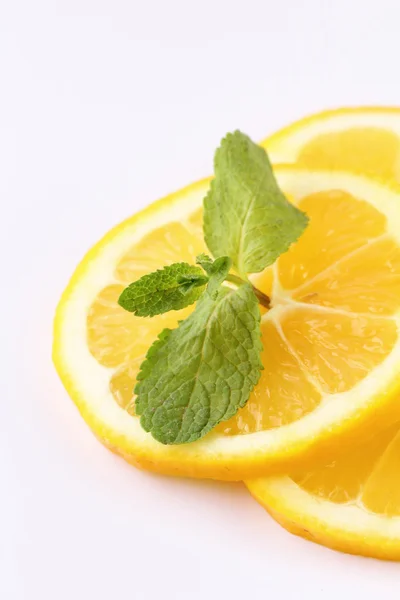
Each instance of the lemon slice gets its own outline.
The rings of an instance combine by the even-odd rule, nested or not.
[[[296,122],[276,133],[261,143],[267,149],[273,163],[294,163],[312,169],[330,169],[351,171],[384,179],[393,179],[400,182],[400,108],[378,107],[361,107],[359,108],[345,108],[322,112]]]
[[[279,185],[292,201],[308,213],[311,223],[300,241],[278,260],[276,265],[254,278],[257,285],[272,298],[273,308],[262,317],[264,371],[260,381],[244,408],[200,441],[182,446],[163,446],[143,431],[135,414],[133,390],[136,375],[146,350],[164,327],[174,327],[193,307],[151,319],[136,318],[116,305],[118,296],[125,285],[160,266],[177,261],[194,261],[194,256],[204,250],[201,226],[201,205],[210,180],[197,183],[155,204],[113,229],[88,254],[77,269],[61,299],[55,319],[54,340],[54,361],[65,386],[89,425],[104,444],[138,466],[170,474],[236,480],[250,478],[278,469],[286,469],[296,460],[303,463],[360,435],[384,427],[393,416],[388,409],[400,411],[396,399],[400,386],[397,374],[400,367],[400,196],[398,191],[357,175],[281,167],[276,169]]]
[[[400,560],[400,489],[398,476],[400,464],[400,429],[398,423],[363,444],[354,447],[334,460],[311,470],[301,471],[291,476],[278,476],[246,482],[250,492],[271,514],[281,524],[291,532],[329,547],[346,552],[393,560]]]

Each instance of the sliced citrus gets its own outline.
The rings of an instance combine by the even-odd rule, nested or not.
[[[92,249],[77,269],[62,298],[55,319],[54,360],[63,382],[88,423],[103,442],[134,464],[165,473],[235,480],[257,476],[268,471],[286,468],[296,459],[304,461],[354,439],[358,435],[385,426],[392,404],[400,412],[395,399],[400,387],[400,381],[396,375],[400,367],[400,210],[399,191],[356,175],[281,167],[275,171],[283,191],[310,216],[310,225],[300,241],[278,260],[278,264],[253,278],[258,286],[272,297],[272,309],[263,315],[262,322],[264,372],[245,408],[199,442],[178,446],[163,446],[142,430],[135,413],[133,389],[139,366],[147,349],[164,326],[174,326],[191,308],[150,319],[134,317],[118,306],[117,299],[124,285],[152,270],[175,261],[194,261],[195,255],[205,249],[201,236],[201,204],[210,182],[206,180],[183,190],[157,203],[115,228]]]
[[[361,107],[359,108],[345,108],[323,112],[298,121],[276,133],[261,143],[267,149],[273,163],[295,163],[311,169],[333,169],[350,171],[387,179],[393,179],[400,182],[400,108],[378,107]]]
[[[311,470],[299,471],[292,475],[257,479],[246,482],[249,490],[277,521],[291,532],[329,547],[346,552],[393,560],[400,560],[400,489],[398,476],[400,464],[400,424],[396,424],[336,459]]]

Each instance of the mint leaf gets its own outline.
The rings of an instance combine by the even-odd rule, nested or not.
[[[225,256],[219,258],[215,260],[209,268],[208,275],[209,273],[210,279],[207,288],[207,293],[214,299],[217,297],[219,289],[221,285],[225,280],[228,274],[232,264],[231,258]]]
[[[141,426],[163,444],[180,444],[194,441],[204,436],[219,423],[232,417],[247,401],[252,390],[258,381],[262,367],[260,353],[262,348],[260,330],[260,314],[257,300],[249,284],[245,284],[234,290],[222,286],[214,300],[209,294],[204,294],[196,305],[195,311],[174,330],[164,330],[148,352],[139,374],[135,392],[137,396],[135,405],[136,413],[141,416]]]
[[[227,135],[216,152],[214,162],[215,178],[204,201],[204,220],[203,225],[206,244],[215,257],[226,255],[230,257],[236,270],[243,276],[260,271],[274,262],[302,234],[308,222],[307,216],[288,202],[278,186],[265,150],[251,141],[249,137],[239,131]]]
[[[209,276],[212,272],[212,269],[214,261],[207,255],[204,252],[196,257],[196,263],[200,265]]]
[[[205,275],[201,273],[202,274],[185,274],[177,276],[177,282],[180,284],[179,289],[183,295],[187,295],[192,292],[193,288],[204,286],[208,282],[209,278]]]
[[[120,296],[118,302],[124,309],[142,317],[152,316],[174,310],[179,310],[194,303],[200,297],[208,280],[200,268],[186,263],[176,263],[142,277],[128,286]]]
[[[203,253],[196,257],[196,263],[201,265],[210,278],[210,281],[206,291],[215,298],[220,286],[227,278],[230,269],[232,265],[232,260],[228,257],[220,257],[214,261],[207,255]],[[243,280],[239,280],[241,284],[245,282]]]
[[[187,284],[204,285],[208,282],[209,278],[200,271],[200,273],[194,273],[192,272],[188,274],[182,274],[177,276],[177,282],[180,284]],[[196,268],[191,266],[191,269]]]

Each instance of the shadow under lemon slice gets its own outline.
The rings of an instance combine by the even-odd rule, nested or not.
[[[400,384],[396,374],[400,367],[400,192],[363,177],[349,174],[278,167],[276,173],[281,189],[310,216],[310,225],[298,243],[279,259],[275,266],[254,277],[256,284],[272,298],[272,309],[262,315],[263,357],[264,371],[246,406],[199,442],[178,446],[163,446],[142,429],[135,415],[133,389],[140,364],[148,348],[164,327],[175,327],[194,307],[148,319],[135,317],[118,306],[117,298],[125,285],[156,268],[178,261],[194,262],[195,256],[205,250],[201,235],[201,205],[210,180],[197,183],[151,206],[114,229],[90,251],[76,271],[60,302],[55,319],[54,361],[65,386],[87,422],[103,443],[137,466],[169,474],[232,480],[247,479],[286,468],[297,461],[305,464],[318,456],[331,453],[353,439],[386,426],[391,409],[400,411],[395,400]]]

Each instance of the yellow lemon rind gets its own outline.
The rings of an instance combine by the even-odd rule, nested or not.
[[[400,517],[388,517],[371,513],[356,505],[347,505],[339,504],[314,496],[300,487],[288,476],[276,476],[268,478],[262,478],[245,482],[252,495],[268,512],[279,523],[291,533],[327,547],[347,553],[387,560],[400,561]]]

